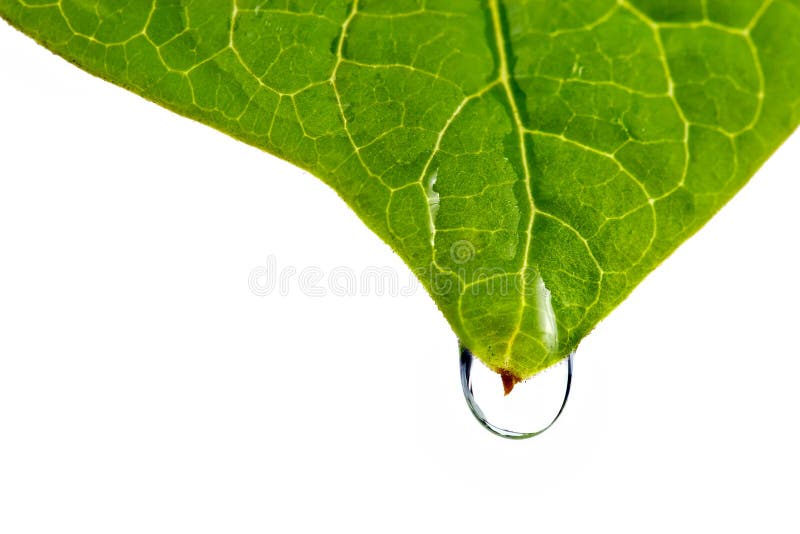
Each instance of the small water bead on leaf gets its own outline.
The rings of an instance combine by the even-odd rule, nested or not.
[[[563,412],[570,393],[573,370],[573,352],[565,360],[522,382],[516,377],[505,372],[497,373],[487,367],[475,357],[467,347],[460,345],[460,372],[462,388],[467,403],[472,413],[482,426],[496,435],[510,439],[525,439],[539,435],[551,427]]]

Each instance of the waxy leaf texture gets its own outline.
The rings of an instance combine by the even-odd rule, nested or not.
[[[333,187],[373,231],[392,246],[426,286],[461,341],[489,366],[516,379],[526,378],[564,358],[640,281],[731,198],[800,122],[800,0],[0,0],[0,16],[51,50],[92,73],[305,168]]]

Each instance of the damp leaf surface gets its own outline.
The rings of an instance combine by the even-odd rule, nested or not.
[[[305,168],[333,187],[374,232],[391,245],[422,281],[462,342],[487,364],[513,381],[528,377],[564,358],[640,281],[731,198],[800,122],[800,2],[793,0],[0,0],[0,15],[12,25],[85,70]]]

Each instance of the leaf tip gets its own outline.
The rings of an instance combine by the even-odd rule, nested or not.
[[[509,395],[512,391],[515,385],[521,381],[519,377],[509,371],[505,370],[501,370],[499,373],[501,377],[503,385],[505,396]]]

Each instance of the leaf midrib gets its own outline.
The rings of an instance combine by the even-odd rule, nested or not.
[[[507,53],[507,48],[510,46],[504,35],[503,23],[500,11],[499,0],[489,0],[489,6],[492,22],[492,29],[498,56],[499,80],[507,97],[519,139],[521,161],[524,174],[525,190],[530,205],[525,242],[523,249],[523,259],[519,274],[521,278],[520,303],[517,322],[503,356],[503,366],[507,367],[510,361],[513,347],[522,325],[526,303],[527,288],[524,282],[524,273],[527,271],[535,216],[535,204],[532,191],[530,169],[528,162],[527,147],[525,137],[526,129],[521,118],[519,107],[513,92],[511,85]]]

